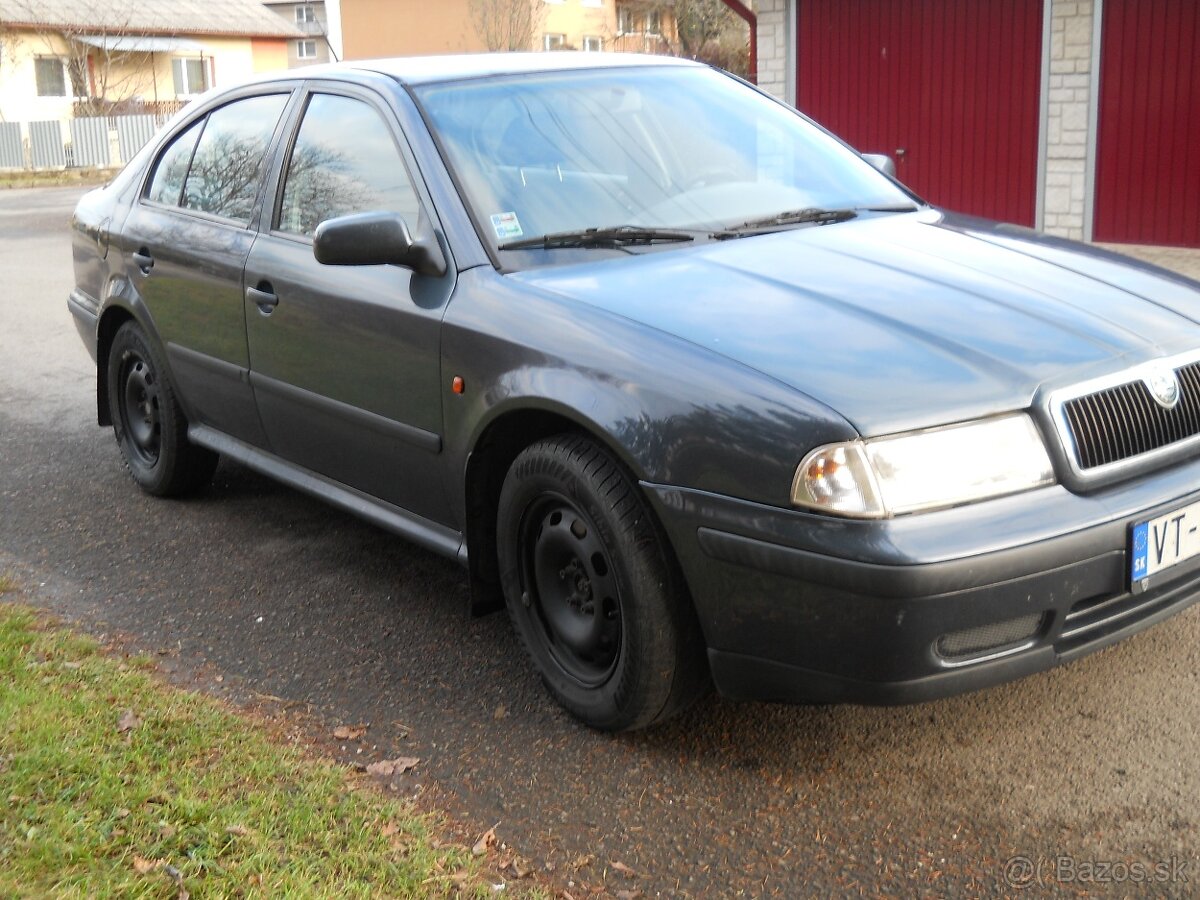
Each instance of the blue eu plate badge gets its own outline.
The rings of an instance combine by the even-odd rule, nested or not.
[[[1132,543],[1131,577],[1134,582],[1146,577],[1148,573],[1149,547],[1148,532],[1149,523],[1145,522],[1136,525],[1133,530]]]

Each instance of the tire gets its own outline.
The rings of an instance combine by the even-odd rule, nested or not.
[[[562,706],[589,726],[606,731],[634,730],[659,723],[692,703],[708,689],[709,679],[703,639],[680,572],[639,489],[605,450],[584,436],[565,434],[534,443],[517,456],[505,479],[498,507],[498,552],[502,584],[512,623],[548,688]]]
[[[187,422],[164,366],[139,325],[130,320],[121,326],[114,337],[108,357],[107,388],[114,433],[126,467],[135,482],[147,493],[163,497],[182,495],[196,490],[210,481],[218,461],[218,455],[190,443],[187,438]]]

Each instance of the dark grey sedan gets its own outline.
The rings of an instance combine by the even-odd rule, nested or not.
[[[815,702],[920,701],[1017,678],[1108,645],[1192,604],[1200,579],[1200,285],[1096,249],[933,209],[809,120],[732,77],[692,62],[616,55],[520,54],[356,63],[287,73],[203,97],[178,116],[111,184],[84,197],[75,214],[75,323],[97,363],[98,422],[111,426],[133,480],[152,495],[182,495],[207,483],[220,455],[274,477],[459,561],[468,569],[474,614],[503,607],[553,696],[586,723],[610,731],[648,726],[687,706],[712,684],[729,697]]]

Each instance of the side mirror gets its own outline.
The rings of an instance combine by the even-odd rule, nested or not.
[[[881,154],[863,153],[862,158],[881,172],[893,178],[897,178],[897,171],[895,162],[889,155]]]
[[[403,217],[395,212],[373,211],[339,217],[320,223],[314,235],[313,252],[317,261],[325,265],[360,266],[393,264],[408,268],[421,275],[440,276],[446,273],[446,260],[433,235],[414,238]]]

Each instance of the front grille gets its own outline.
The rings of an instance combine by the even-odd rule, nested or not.
[[[1086,470],[1132,458],[1200,434],[1200,361],[1175,369],[1181,395],[1178,404],[1171,409],[1165,409],[1156,401],[1145,383],[1137,380],[1068,400],[1063,405],[1080,469]]]

